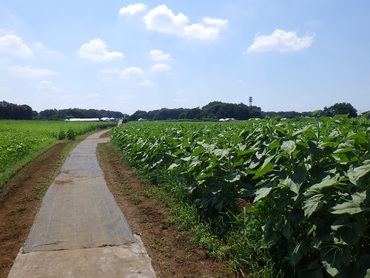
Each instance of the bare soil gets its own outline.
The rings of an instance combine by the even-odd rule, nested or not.
[[[62,157],[62,152],[69,142],[60,142],[52,147],[47,151],[31,163],[26,166],[13,177],[3,188],[10,188],[10,191],[0,203],[0,277],[7,277],[16,256],[26,239],[32,226],[35,216],[41,205],[42,197],[45,192],[47,187],[58,174],[60,161]]]
[[[158,277],[234,277],[226,269],[222,261],[216,261],[208,257],[204,251],[195,245],[190,243],[187,238],[179,236],[179,227],[168,219],[172,216],[163,204],[154,199],[147,197],[144,193],[148,187],[153,186],[142,181],[132,168],[125,165],[122,159],[109,144],[104,144],[98,147],[98,157],[100,165],[104,172],[107,184],[126,217],[134,233],[140,235],[152,260],[152,263]],[[24,243],[28,235],[36,214],[41,205],[43,192],[45,194],[46,187],[57,176],[62,153],[68,142],[60,142],[43,154],[37,159],[25,167],[5,185],[12,188],[9,194],[0,204],[0,277],[7,277],[9,271],[17,254]]]

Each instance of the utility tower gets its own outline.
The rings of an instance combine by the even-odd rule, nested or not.
[[[251,107],[252,106],[253,98],[251,95],[249,98],[249,106]]]

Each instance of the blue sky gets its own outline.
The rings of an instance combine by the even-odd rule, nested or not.
[[[61,0],[0,0],[0,100],[21,104],[28,104],[35,110],[74,108],[106,109],[131,114],[138,110],[151,110],[163,108],[188,108],[201,107],[212,101],[248,104],[248,98],[252,96],[254,105],[261,107],[263,111],[312,111],[341,102],[350,102],[359,112],[370,110],[370,0],[350,0],[262,0],[144,1],[138,2],[111,0],[105,1]]]

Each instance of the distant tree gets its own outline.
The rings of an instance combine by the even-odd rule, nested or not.
[[[246,120],[252,118],[261,118],[262,116],[261,108],[254,106],[248,106],[242,103],[239,104],[225,103],[219,101],[211,102],[202,108],[202,114],[203,118],[211,119],[230,118],[234,118],[240,120]]]
[[[197,108],[187,109],[187,111],[185,113],[185,118],[188,119],[193,119],[193,120],[195,119],[200,120],[201,118],[201,110],[198,106]]]
[[[38,114],[40,119],[55,120],[61,120],[67,118],[100,118],[104,117],[123,118],[124,114],[120,112],[114,111],[105,110],[87,109],[72,108],[68,109],[64,109],[60,110],[54,109],[49,109],[42,111]]]
[[[32,113],[32,119],[38,119],[39,117],[39,115],[37,111],[33,110]]]
[[[56,109],[46,109],[48,110],[40,111],[39,114],[39,118],[42,119],[46,119],[44,120],[49,119],[47,120],[55,119],[57,118],[58,110]]]
[[[179,108],[173,109],[163,108],[158,110],[148,111],[148,112],[139,110],[137,111],[129,117],[129,120],[137,120],[141,118],[149,120],[213,120],[217,120],[221,118],[234,118],[240,120],[245,120],[251,118],[261,118],[262,116],[261,108],[254,106],[248,106],[242,103],[238,104],[225,103],[218,101],[214,101],[201,108]]]
[[[32,109],[30,106],[26,105],[19,105],[11,103],[9,103],[5,101],[1,101],[0,104],[0,119],[9,119],[24,120],[28,120],[32,119]]]
[[[329,107],[324,107],[324,111],[323,111],[325,116],[329,116],[330,117],[334,116],[338,114],[346,114],[350,117],[357,117],[357,110],[349,103],[337,103]]]

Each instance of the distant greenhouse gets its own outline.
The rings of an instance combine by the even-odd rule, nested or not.
[[[116,121],[118,119],[111,117],[112,118],[106,117],[102,117],[104,118],[68,118],[63,121],[70,122],[95,122],[99,121],[112,122]]]

